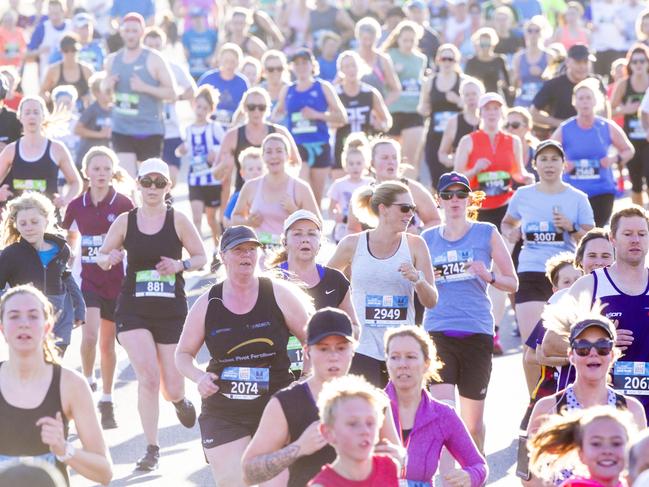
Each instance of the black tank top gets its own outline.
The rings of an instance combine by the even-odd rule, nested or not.
[[[187,312],[187,304],[185,296],[183,272],[170,276],[159,276],[155,269],[162,255],[179,261],[182,257],[183,246],[175,230],[173,207],[167,210],[162,230],[152,236],[141,232],[137,225],[137,207],[128,213],[128,224],[123,246],[127,253],[127,267],[117,308],[118,315],[133,314],[149,318],[183,318]]]
[[[452,144],[454,151],[458,146],[461,138],[466,135],[470,134],[478,129],[478,125],[472,125],[467,122],[462,112],[457,115],[457,122],[456,133]]]
[[[52,365],[52,379],[44,399],[40,405],[32,409],[25,409],[16,407],[8,403],[0,390],[0,464],[11,459],[7,457],[34,457],[56,466],[69,484],[66,465],[56,460],[54,453],[50,452],[49,446],[43,443],[41,439],[41,428],[36,426],[37,420],[44,416],[55,417],[57,412],[61,412],[64,424],[64,437],[68,437],[68,420],[63,413],[60,391],[61,373],[61,365]],[[5,363],[1,362],[0,367]]]
[[[295,442],[309,425],[319,420],[319,412],[308,385],[300,381],[276,393],[275,397],[279,401],[288,424],[289,434],[289,442]],[[312,454],[300,457],[289,467],[289,479],[286,487],[304,487],[320,470],[326,464],[332,463],[336,457],[335,449],[328,445]]]
[[[337,93],[345,109],[348,116],[349,123],[341,127],[336,130],[335,153],[339,158],[344,146],[345,139],[353,132],[363,132],[369,135],[376,133],[370,122],[373,103],[373,95],[368,84],[362,83],[358,94],[354,96],[350,96],[346,94],[341,86],[337,86]]]
[[[64,72],[63,67],[61,64],[59,74],[59,78],[56,86],[68,85],[72,85],[76,88],[79,99],[88,94],[89,90],[89,87],[87,79],[84,76],[83,70],[81,64],[77,63],[78,68],[79,72],[79,78],[76,82],[72,82],[68,81],[64,78]]]
[[[447,122],[452,115],[461,111],[461,108],[456,104],[448,101],[446,97],[446,93],[439,90],[436,85],[436,76],[432,81],[431,91],[429,96],[432,109],[430,122],[428,128],[428,136],[436,134],[440,139],[442,135]],[[453,92],[459,95],[459,89],[462,78],[460,75],[456,75],[456,80],[454,84],[448,92]]]
[[[8,184],[12,191],[15,197],[20,195],[24,191],[32,190],[41,192],[52,198],[54,194],[58,192],[58,185],[57,181],[58,177],[59,167],[52,158],[50,153],[51,151],[52,141],[47,139],[46,147],[41,157],[34,161],[28,161],[23,159],[20,153],[21,138],[16,141],[15,153],[11,168],[3,184]]]
[[[203,400],[203,407],[209,410],[231,415],[236,418],[242,415],[261,416],[263,409],[273,393],[289,384],[295,379],[289,370],[290,362],[287,351],[289,333],[283,314],[276,301],[271,280],[260,276],[257,301],[250,312],[243,314],[232,313],[223,303],[223,282],[214,285],[209,292],[209,300],[205,318],[205,342],[211,357],[207,370],[219,376],[219,392]]]
[[[248,147],[260,147],[260,145],[253,144],[247,139],[245,131],[245,124],[239,127],[237,131],[237,142],[234,151],[234,160],[236,167],[236,172],[235,191],[240,191],[244,183],[244,181],[240,173],[241,166],[239,162],[239,154]],[[265,124],[263,125],[268,129],[268,135],[277,131],[275,124]]]
[[[642,127],[642,125],[637,113],[633,114],[624,115],[624,130],[630,140],[636,144],[647,144],[645,132]],[[639,92],[635,91],[629,78],[626,83],[626,87],[622,101],[623,103],[632,102],[641,102],[644,96],[644,92]]]

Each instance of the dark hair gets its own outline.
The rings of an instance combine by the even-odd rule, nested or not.
[[[593,240],[599,239],[603,239],[610,242],[609,234],[605,229],[595,227],[588,231],[580,240],[575,251],[574,262],[575,266],[583,270],[582,264],[585,252],[586,247],[589,242]]]
[[[637,217],[644,218],[649,228],[649,217],[645,209],[637,205],[632,205],[622,209],[615,212],[612,216],[610,222],[611,237],[615,238],[619,225],[621,219],[624,218]]]
[[[562,252],[555,255],[546,261],[545,268],[546,272],[546,276],[553,286],[557,286],[560,271],[567,266],[575,266],[575,256],[570,252]]]
[[[212,109],[212,112],[216,107],[220,97],[220,92],[209,84],[204,84],[198,88],[195,96],[195,100],[201,98],[205,100]]]
[[[633,55],[639,53],[643,54],[646,60],[648,61],[645,68],[649,73],[649,47],[643,44],[638,43],[632,46],[627,52],[625,57],[626,61],[625,72],[626,76],[630,77],[632,73],[631,72],[631,60]]]

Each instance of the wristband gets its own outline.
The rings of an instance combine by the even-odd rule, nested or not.
[[[490,274],[491,276],[491,280],[489,282],[490,285],[493,285],[496,281],[496,276],[494,272],[492,270]]]
[[[573,222],[572,226],[572,230],[569,230],[568,232],[569,234],[573,234],[578,232],[578,230],[575,224]]]
[[[66,442],[65,452],[62,456],[56,455],[55,456],[58,461],[63,463],[67,461],[73,457],[76,451],[76,449],[72,443],[70,442]]]
[[[191,263],[190,259],[186,259],[182,261],[183,270],[186,271],[188,271],[191,267]]]

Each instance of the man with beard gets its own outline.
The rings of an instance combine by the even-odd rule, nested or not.
[[[173,102],[176,98],[176,90],[171,71],[167,63],[159,53],[142,45],[145,23],[144,18],[139,14],[131,12],[124,17],[121,26],[121,35],[124,42],[124,47],[110,56],[106,63],[107,76],[103,88],[115,92],[115,102],[112,112],[112,144],[121,164],[134,179],[137,173],[138,161],[161,156],[164,136],[163,101]]]

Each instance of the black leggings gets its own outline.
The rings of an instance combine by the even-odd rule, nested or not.
[[[389,378],[385,361],[378,360],[368,356],[356,353],[353,358],[349,373],[363,376],[369,382],[375,386],[382,389],[387,385]]]
[[[602,194],[597,196],[589,197],[588,199],[594,214],[595,226],[602,228],[608,224],[612,213],[615,198],[615,194]]]
[[[641,141],[633,140],[632,142],[636,152],[635,153],[633,158],[627,163],[627,167],[632,186],[632,191],[635,193],[642,193],[645,181],[649,184],[649,143],[646,141]]]

